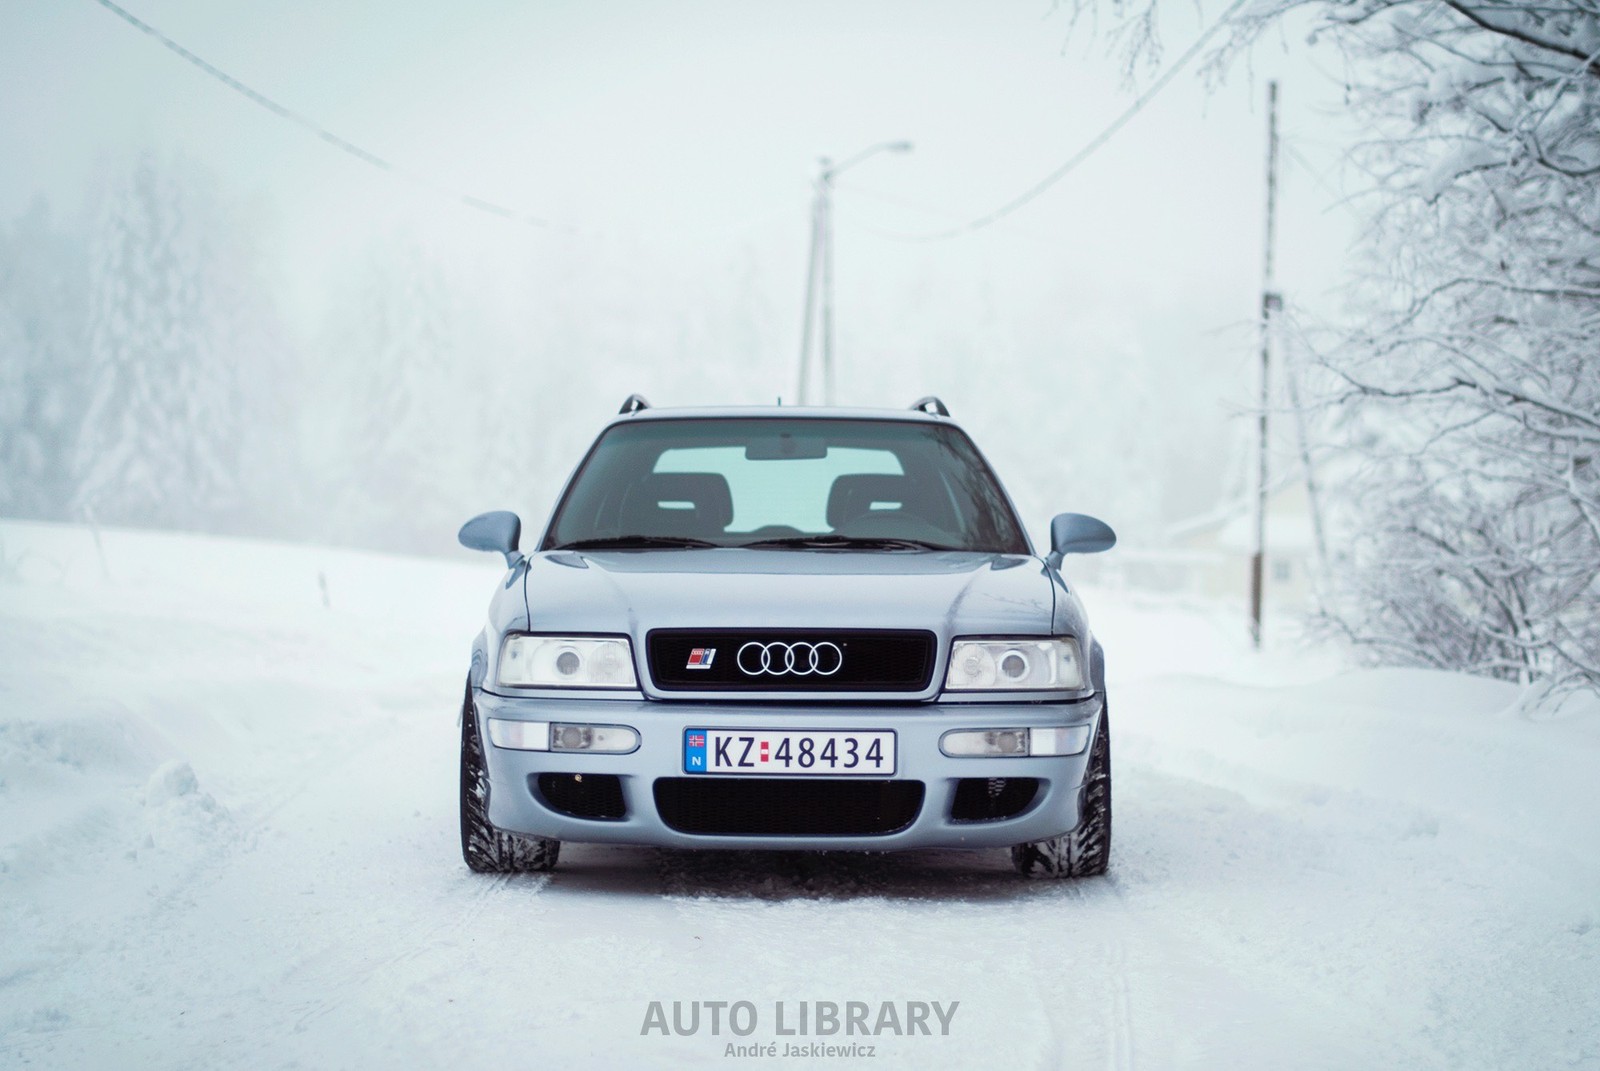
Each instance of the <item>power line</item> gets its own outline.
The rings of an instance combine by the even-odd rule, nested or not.
[[[1200,52],[1215,34],[1228,24],[1233,14],[1243,7],[1249,0],[1234,0],[1233,4],[1220,15],[1192,44],[1186,52],[1122,113],[1088,143],[1064,163],[1031,188],[992,211],[957,227],[943,231],[920,234],[900,234],[884,232],[888,236],[902,241],[927,242],[942,240],[973,232],[996,222],[1037,198],[1087,160],[1116,134],[1174,79],[1177,74]]]
[[[538,227],[554,226],[549,220],[512,209],[473,195],[442,185],[399,166],[330,131],[306,116],[280,104],[200,57],[160,31],[109,0],[92,0],[96,3],[224,85],[280,118],[306,129],[326,143],[365,163],[477,210],[497,217]]]
[[[1354,212],[1351,203],[1357,195],[1341,193],[1333,187],[1323,171],[1319,170],[1299,149],[1291,137],[1284,137],[1282,147],[1288,157],[1299,165],[1305,174],[1325,193],[1333,199],[1330,208],[1335,206],[1349,209]]]
[[[837,187],[854,195],[914,210],[928,215],[956,219],[964,218],[961,213],[922,202],[847,183],[842,183]],[[1015,226],[1002,226],[998,232],[1019,240],[1059,249],[1062,240],[1045,236],[1035,231],[1022,229]],[[906,233],[868,223],[857,218],[847,220],[849,226],[881,237],[905,241]]]

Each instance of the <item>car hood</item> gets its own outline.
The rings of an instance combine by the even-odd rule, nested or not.
[[[1055,588],[1041,560],[1028,556],[951,552],[718,549],[587,552],[556,551],[532,555],[523,578],[531,630],[612,633],[625,631],[638,640],[655,628],[814,628],[931,629],[945,638],[965,634],[1040,634],[1049,632],[1055,605]]]

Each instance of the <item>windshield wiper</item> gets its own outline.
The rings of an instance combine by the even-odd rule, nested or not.
[[[709,548],[721,545],[699,538],[655,535],[622,535],[575,540],[560,545],[553,549],[570,550],[640,549],[657,548]]]
[[[824,534],[821,535],[782,537],[758,540],[737,545],[743,548],[851,549],[868,550],[929,550],[948,551],[954,548],[921,540],[892,537],[856,537]]]

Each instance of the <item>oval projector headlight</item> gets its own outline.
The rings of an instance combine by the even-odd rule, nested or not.
[[[956,640],[952,646],[945,688],[952,691],[1027,690],[1058,690],[1081,689],[1084,685],[1080,651],[1076,640],[1070,637],[1053,638],[989,638]]]
[[[501,649],[497,677],[500,684],[515,687],[585,688],[636,688],[637,684],[630,642],[626,637],[575,637],[511,634],[506,636]]]

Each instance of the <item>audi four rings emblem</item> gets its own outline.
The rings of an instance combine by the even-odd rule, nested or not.
[[[736,655],[736,664],[743,673],[750,676],[769,675],[830,676],[842,669],[843,653],[839,646],[829,641],[788,643],[782,642],[763,643],[752,640],[740,647]]]

